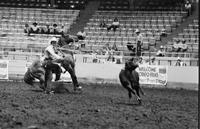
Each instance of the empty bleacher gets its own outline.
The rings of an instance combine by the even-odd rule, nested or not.
[[[49,8],[66,9],[73,9],[77,10],[84,9],[87,3],[87,0],[58,0],[51,2],[53,1],[47,0],[1,0],[0,2],[0,6],[4,7],[8,7],[23,8]]]
[[[89,45],[98,45],[102,46],[106,43],[112,44],[111,45],[115,43],[119,48],[123,48],[120,50],[127,50],[126,46],[127,42],[130,42],[134,44],[136,43],[136,39],[134,34],[134,30],[138,28],[143,33],[144,39],[144,50],[149,50],[149,46],[156,46],[157,41],[160,41],[160,36],[162,29],[165,29],[167,33],[171,33],[183,20],[185,18],[186,12],[174,11],[159,11],[155,12],[151,11],[103,11],[97,11],[90,20],[90,21],[84,29],[87,34],[87,36],[85,42]],[[120,26],[116,32],[110,31],[108,32],[106,28],[101,28],[99,27],[101,20],[102,22],[103,18],[107,25],[110,25],[115,17],[119,18]]]

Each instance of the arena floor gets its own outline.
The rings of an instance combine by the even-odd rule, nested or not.
[[[43,94],[37,87],[31,87],[23,83],[17,82],[0,82],[0,129],[29,129],[27,128],[38,129],[197,129],[198,113],[198,92],[196,91],[182,90],[166,89],[144,88],[146,95],[142,97],[143,101],[142,105],[137,105],[135,98],[129,103],[126,91],[119,85],[114,86],[110,85],[90,84],[82,84],[84,91],[80,94],[76,94],[71,92],[59,93],[52,95]],[[67,84],[69,91],[73,90],[71,84]]]

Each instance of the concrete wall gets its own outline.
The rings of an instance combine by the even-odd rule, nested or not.
[[[119,74],[120,70],[124,67],[124,64],[104,63],[85,63],[77,62],[76,65],[76,71],[77,77],[81,80],[88,82],[112,83],[119,83]],[[174,88],[174,87],[190,89],[197,89],[198,87],[199,79],[198,81],[199,75],[199,71],[198,67],[192,67],[188,66],[186,67],[182,67],[168,66],[168,82],[167,87],[171,87]],[[26,63],[21,61],[10,61],[9,66],[9,75],[10,77],[13,73],[14,75],[12,76],[20,75],[22,75],[19,77],[23,77],[25,70]]]
[[[84,63],[77,63],[76,67],[76,71],[78,78],[85,78],[85,80],[89,82],[93,82],[114,83],[119,83],[119,73],[122,67],[123,69],[124,65],[120,64],[116,64],[110,63],[106,64]],[[181,67],[169,66],[168,69],[168,83],[167,87],[176,88],[193,89],[197,90],[199,81],[198,79],[199,77],[199,71],[198,67],[188,67],[190,66],[185,67]]]

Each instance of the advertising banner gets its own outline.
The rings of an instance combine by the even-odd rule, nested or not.
[[[0,60],[0,79],[8,79],[8,65],[9,61],[7,60]]]
[[[167,66],[153,65],[140,65],[138,69],[137,67],[138,74],[139,72],[140,79],[140,83],[143,84],[150,84],[165,85],[167,84]]]

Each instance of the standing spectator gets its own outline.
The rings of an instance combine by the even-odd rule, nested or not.
[[[165,56],[165,50],[163,46],[161,44],[160,48],[156,54],[156,56],[161,56],[161,57]]]
[[[30,28],[28,24],[27,23],[25,24],[24,33],[27,33],[29,37],[30,33]]]
[[[41,33],[44,34],[50,34],[50,28],[48,23],[45,28],[42,28]]]
[[[36,25],[39,25],[35,22],[34,22],[30,29],[30,33],[33,33],[38,34],[39,32],[39,27]]]
[[[182,62],[181,58],[179,57],[178,56],[177,61],[175,65],[176,66],[186,66],[186,63]]]
[[[86,36],[86,32],[85,34],[84,30],[82,30],[78,32],[77,35],[78,39],[80,40],[84,40]]]
[[[109,31],[112,29],[113,29],[114,33],[118,27],[119,29],[119,22],[117,18],[114,18],[114,20],[112,24],[108,27],[107,28],[108,32]]]
[[[185,8],[188,14],[189,17],[192,13],[192,8],[191,10],[192,6],[190,2],[189,1],[189,0],[187,0],[185,4]]]
[[[141,50],[143,43],[143,37],[139,30],[140,29],[136,29],[135,34],[136,32],[136,45],[137,43],[136,50],[137,56],[141,56]]]

